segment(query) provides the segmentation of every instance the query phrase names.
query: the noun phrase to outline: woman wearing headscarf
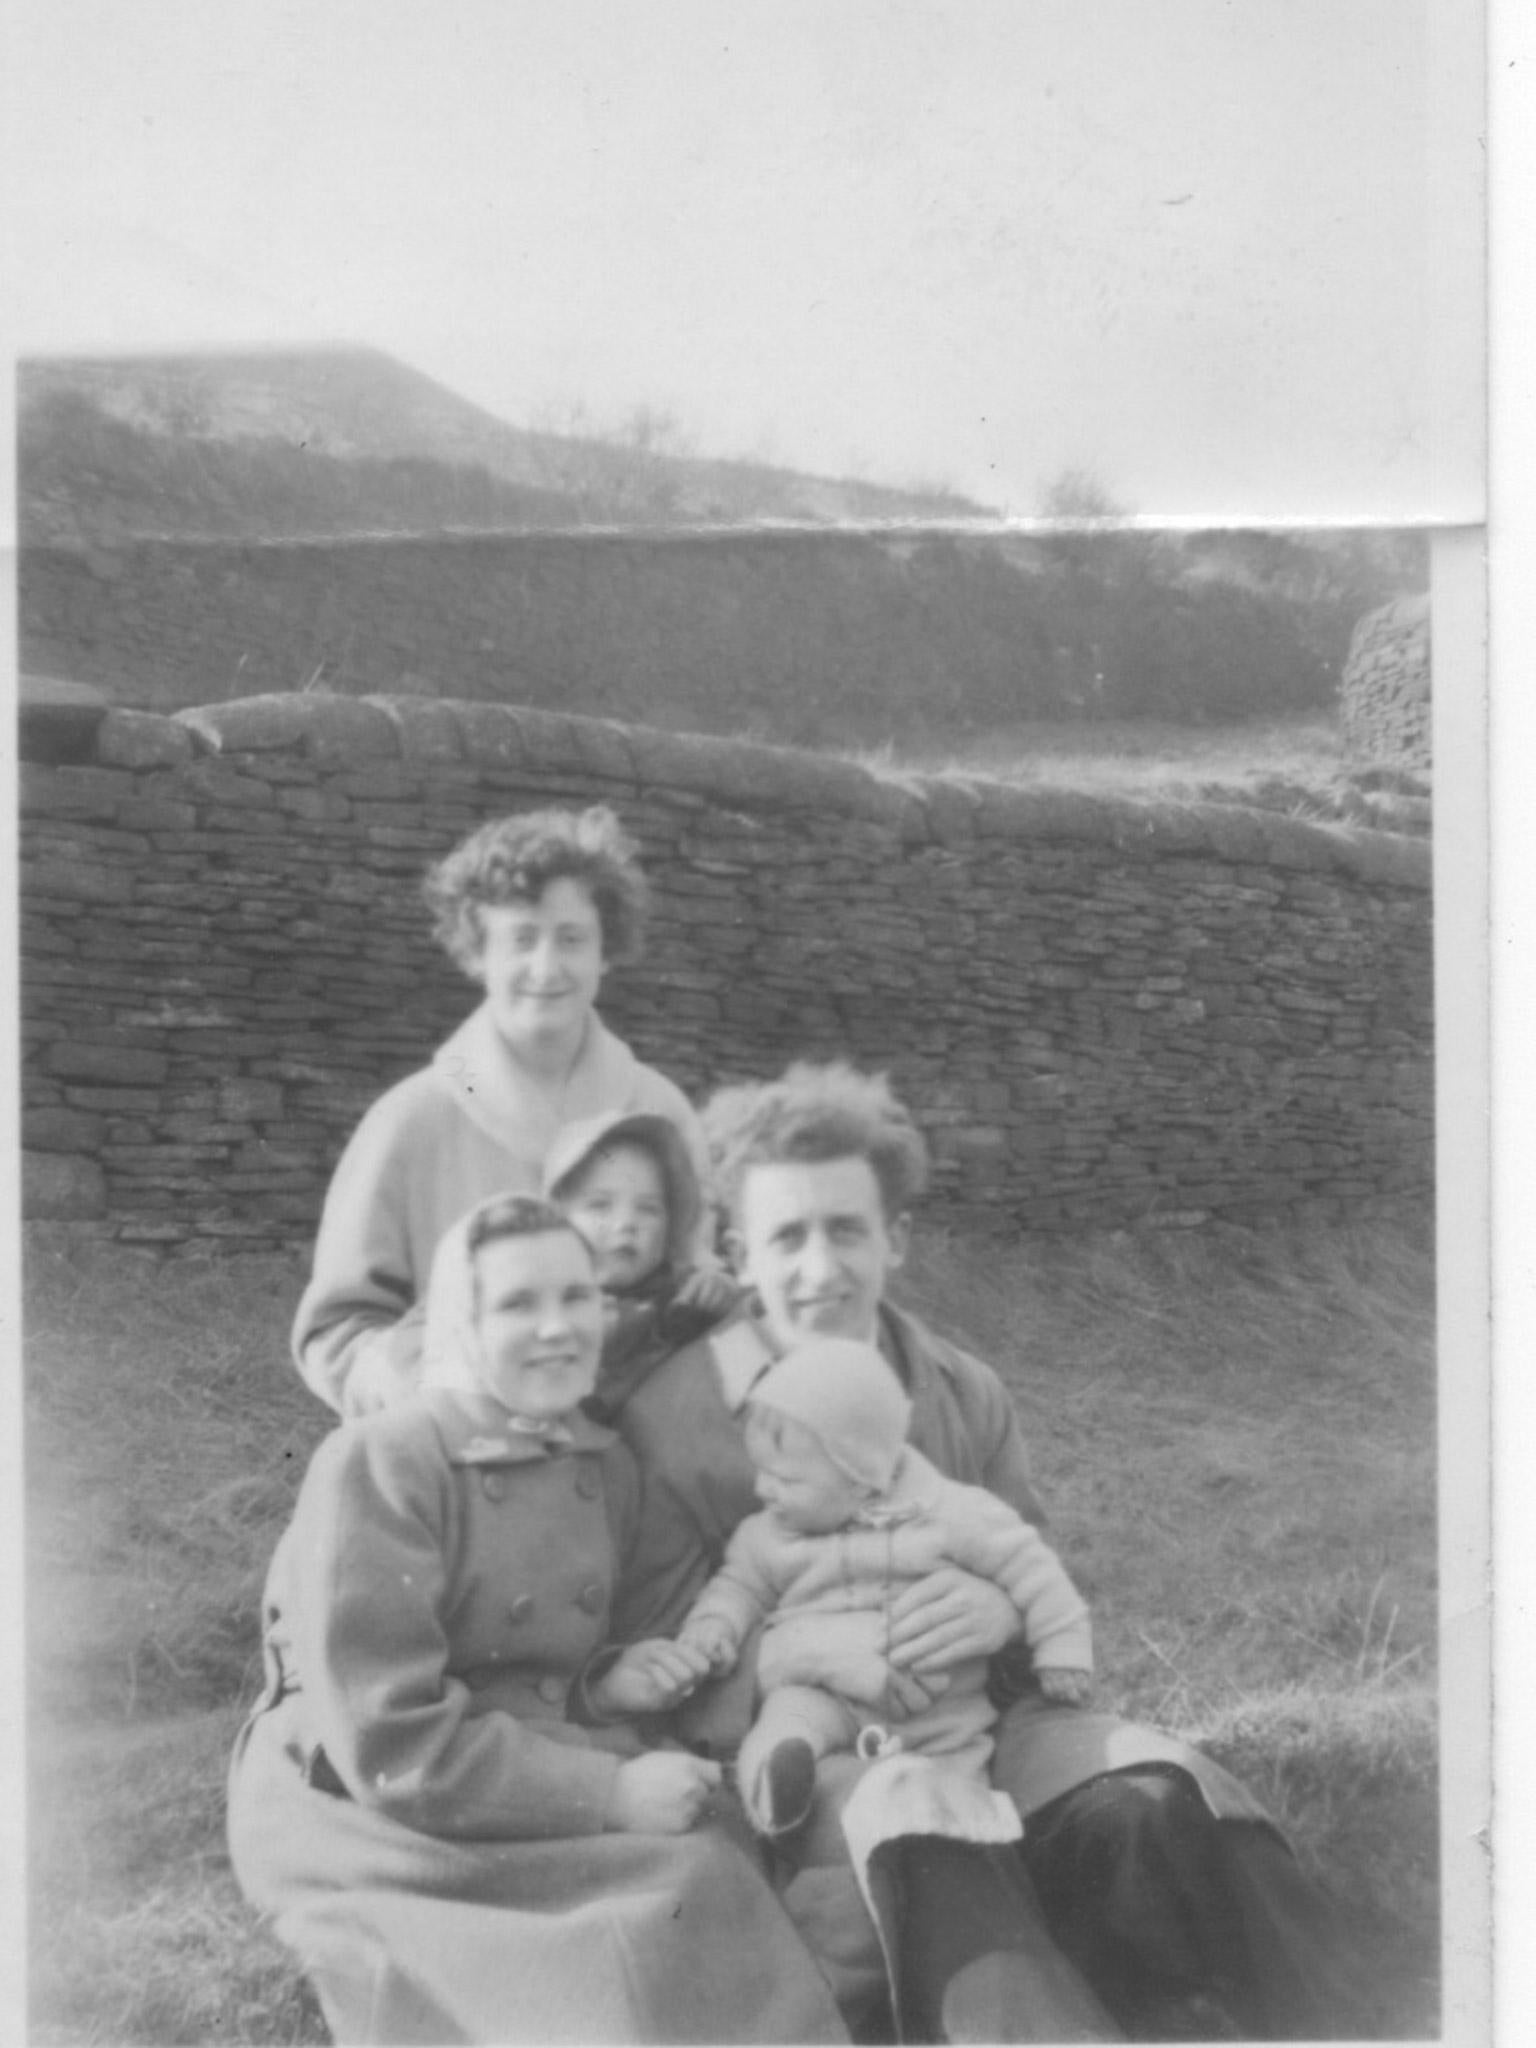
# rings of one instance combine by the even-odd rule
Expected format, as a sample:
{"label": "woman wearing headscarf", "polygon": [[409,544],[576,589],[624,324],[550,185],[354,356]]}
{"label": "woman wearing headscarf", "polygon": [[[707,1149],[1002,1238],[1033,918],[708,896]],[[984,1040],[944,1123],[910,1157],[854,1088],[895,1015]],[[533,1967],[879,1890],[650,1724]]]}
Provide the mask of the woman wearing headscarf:
{"label": "woman wearing headscarf", "polygon": [[272,1564],[262,1605],[266,1690],[241,1736],[230,1777],[229,1834],[237,1878],[310,1974],[337,2043],[844,2040],[832,1995],[755,1867],[718,1817],[719,1766],[680,1750],[646,1750],[629,1718],[672,1700],[699,1675],[699,1660],[676,1644],[648,1640],[603,1658],[616,1564],[635,1539],[638,1493],[632,1460],[613,1434],[580,1411],[597,1378],[603,1311],[590,1251],[571,1224],[542,1202],[515,1196],[481,1204],[444,1236],[435,1257],[426,1309],[423,1385],[413,1398],[343,1424],[319,1446]]}

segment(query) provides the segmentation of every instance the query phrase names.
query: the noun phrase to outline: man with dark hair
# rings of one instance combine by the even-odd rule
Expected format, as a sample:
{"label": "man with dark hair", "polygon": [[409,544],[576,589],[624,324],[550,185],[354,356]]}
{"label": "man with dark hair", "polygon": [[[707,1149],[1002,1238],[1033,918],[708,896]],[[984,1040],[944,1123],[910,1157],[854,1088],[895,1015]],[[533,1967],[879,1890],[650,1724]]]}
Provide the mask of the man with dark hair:
{"label": "man with dark hair", "polygon": [[[904,1865],[896,1990],[906,2035],[948,2039],[1280,2039],[1360,2032],[1354,1989],[1321,1900],[1264,1810],[1232,1776],[1183,1742],[1106,1714],[1044,1700],[1019,1644],[1020,1616],[997,1587],[948,1565],[901,1593],[891,1609],[889,1672],[879,1704],[924,1704],[950,1664],[991,1655],[1000,1720],[993,1778],[1024,1816],[1023,1878],[1010,1851],[1006,1931],[1000,1931],[998,1886],[977,1894],[978,1850],[956,1843]],[[919,1132],[884,1080],[841,1067],[800,1066],[773,1083],[725,1089],[703,1118],[739,1274],[755,1290],[760,1312],[675,1355],[640,1389],[619,1420],[645,1474],[645,1511],[618,1618],[625,1637],[672,1633],[715,1568],[735,1527],[756,1505],[739,1421],[754,1382],[778,1351],[811,1334],[875,1342],[897,1372],[913,1405],[909,1441],[950,1479],[988,1488],[1034,1524],[1042,1521],[1013,1404],[997,1374],[886,1301],[886,1283],[906,1255],[909,1205],[925,1183],[926,1155]],[[822,1873],[801,1869],[784,1897],[853,2013],[868,1995],[848,1917]],[[680,1716],[680,1733],[728,1755],[751,1710],[742,1685]],[[835,1617],[796,1679],[858,1698]],[[954,1994],[979,1982],[1001,1989],[988,2016]]]}

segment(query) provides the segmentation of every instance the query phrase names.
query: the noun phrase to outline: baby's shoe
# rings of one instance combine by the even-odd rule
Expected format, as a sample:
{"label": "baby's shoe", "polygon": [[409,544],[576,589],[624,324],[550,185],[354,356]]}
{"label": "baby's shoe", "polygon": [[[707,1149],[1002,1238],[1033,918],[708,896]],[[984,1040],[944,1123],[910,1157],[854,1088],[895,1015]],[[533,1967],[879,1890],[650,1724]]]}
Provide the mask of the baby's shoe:
{"label": "baby's shoe", "polygon": [[802,1737],[786,1737],[775,1744],[764,1759],[750,1793],[749,1810],[754,1827],[768,1838],[781,1838],[802,1827],[812,1811],[816,1782],[816,1758],[810,1743]]}

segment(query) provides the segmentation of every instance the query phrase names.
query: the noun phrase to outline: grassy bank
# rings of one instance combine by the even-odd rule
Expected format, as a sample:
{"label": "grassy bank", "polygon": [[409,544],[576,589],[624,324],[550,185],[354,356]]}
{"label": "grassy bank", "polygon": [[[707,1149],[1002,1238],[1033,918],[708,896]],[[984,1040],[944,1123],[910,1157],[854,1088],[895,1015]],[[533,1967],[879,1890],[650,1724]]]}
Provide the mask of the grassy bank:
{"label": "grassy bank", "polygon": [[[1436,1920],[1433,1670],[1434,1463],[1430,1229],[1425,1218],[1364,1227],[1025,1241],[1006,1250],[930,1235],[906,1279],[911,1302],[1001,1365],[1016,1396],[1061,1548],[1095,1605],[1104,1700],[1204,1739],[1271,1802],[1377,1957],[1404,2035],[1432,2030]],[[302,1275],[279,1260],[156,1263],[99,1247],[74,1257],[38,1243],[28,1264],[28,1437],[34,2042],[305,2042],[325,2039],[313,2006],[276,1946],[245,1914],[223,1856],[222,1785],[229,1744],[257,1674],[256,1613],[263,1568],[325,1416],[285,1364],[285,1328]]]}
{"label": "grassy bank", "polygon": [[1429,831],[1428,780],[1369,771],[1349,758],[1337,714],[1319,713],[1211,725],[1148,720],[1025,721],[977,737],[957,750],[891,746],[852,755],[872,771],[896,779],[919,774],[1001,781],[1022,787],[1180,804],[1216,803],[1268,809],[1294,817],[1421,835]]}

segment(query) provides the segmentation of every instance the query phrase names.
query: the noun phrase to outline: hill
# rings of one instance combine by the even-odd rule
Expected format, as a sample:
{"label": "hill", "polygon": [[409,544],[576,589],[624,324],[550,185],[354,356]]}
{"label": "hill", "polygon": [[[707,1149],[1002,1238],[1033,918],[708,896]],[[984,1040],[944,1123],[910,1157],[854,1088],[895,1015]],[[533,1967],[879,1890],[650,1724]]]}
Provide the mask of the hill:
{"label": "hill", "polygon": [[231,695],[307,687],[521,701],[683,729],[742,732],[803,745],[969,745],[1040,720],[1230,720],[1308,712],[1331,702],[1353,625],[1364,612],[1427,581],[1423,537],[1369,532],[1171,534],[1130,530],[1090,517],[1052,532],[1008,532],[967,500],[678,454],[665,416],[636,414],[623,442],[515,428],[374,349],[340,348],[266,353],[25,361],[19,371],[20,626],[25,669],[96,685],[112,702],[170,708]]}
{"label": "hill", "polygon": [[695,458],[667,450],[660,416],[639,411],[619,439],[517,428],[376,349],[339,347],[242,353],[26,360],[18,370],[18,489],[23,542],[207,536],[279,541],[332,535],[524,530],[611,524],[662,526],[765,521],[825,524],[976,518],[986,509],[943,492],[909,492],[749,463]]}

